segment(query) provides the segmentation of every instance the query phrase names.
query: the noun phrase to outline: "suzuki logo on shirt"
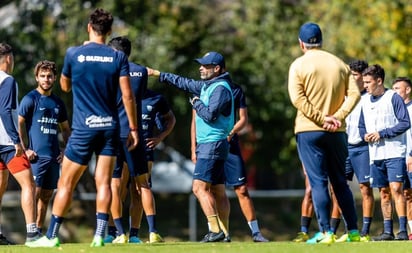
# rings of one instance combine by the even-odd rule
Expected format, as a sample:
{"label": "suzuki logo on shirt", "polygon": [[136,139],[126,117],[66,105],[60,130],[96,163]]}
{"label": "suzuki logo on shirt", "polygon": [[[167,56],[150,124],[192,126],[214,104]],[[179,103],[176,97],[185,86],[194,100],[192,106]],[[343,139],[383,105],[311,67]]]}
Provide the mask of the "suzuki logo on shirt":
{"label": "suzuki logo on shirt", "polygon": [[88,56],[83,55],[79,55],[77,58],[78,62],[82,63],[86,61],[87,62],[109,62],[109,63],[113,62],[113,57],[105,56],[92,56],[86,55]]}

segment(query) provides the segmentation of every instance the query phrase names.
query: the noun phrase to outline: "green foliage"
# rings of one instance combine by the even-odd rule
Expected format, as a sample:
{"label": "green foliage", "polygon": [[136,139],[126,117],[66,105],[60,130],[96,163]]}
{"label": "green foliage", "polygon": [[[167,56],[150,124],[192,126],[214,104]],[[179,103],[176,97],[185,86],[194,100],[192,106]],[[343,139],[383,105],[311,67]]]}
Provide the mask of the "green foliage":
{"label": "green foliage", "polygon": [[[263,1],[249,0],[121,0],[113,1],[107,0],[79,1],[75,0],[53,1],[2,1],[1,5],[14,4],[19,12],[14,23],[0,31],[0,40],[9,42],[16,50],[16,66],[14,74],[20,84],[21,96],[34,87],[34,79],[31,71],[37,61],[45,59],[55,60],[61,67],[65,50],[70,46],[82,44],[87,38],[86,27],[88,15],[96,6],[111,10],[115,18],[112,36],[126,35],[133,41],[132,61],[148,66],[198,79],[198,66],[193,60],[208,51],[218,51],[225,55],[228,69],[234,81],[242,85],[247,94],[249,117],[256,133],[257,141],[253,145],[256,149],[251,162],[258,168],[258,188],[281,188],[302,186],[293,130],[295,110],[291,105],[287,92],[287,76],[289,64],[301,54],[297,40],[299,26],[306,21],[319,22],[324,34],[324,48],[336,54],[347,62],[356,58],[366,59],[369,63],[380,63],[387,71],[387,84],[394,77],[411,73],[412,58],[407,56],[412,55],[412,6],[408,0],[383,1],[379,0],[352,1],[348,0],[314,1],[302,0],[298,1],[284,0]],[[151,77],[149,86],[165,94],[177,117],[177,126],[167,142],[189,156],[189,126],[191,109],[187,101],[189,95],[159,83]],[[70,95],[62,95],[70,106]],[[60,90],[56,87],[56,93],[61,94]]]}

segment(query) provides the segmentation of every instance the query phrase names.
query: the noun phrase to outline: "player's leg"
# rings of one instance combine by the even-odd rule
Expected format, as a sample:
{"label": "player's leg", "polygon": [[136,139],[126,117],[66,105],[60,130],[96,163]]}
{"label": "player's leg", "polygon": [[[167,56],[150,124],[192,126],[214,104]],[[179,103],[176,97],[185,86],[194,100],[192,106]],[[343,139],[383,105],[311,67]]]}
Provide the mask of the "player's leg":
{"label": "player's leg", "polygon": [[360,241],[360,234],[358,229],[356,208],[352,192],[347,183],[346,172],[346,159],[348,155],[347,141],[347,137],[345,133],[341,132],[340,133],[326,134],[323,139],[325,146],[324,145],[325,157],[325,162],[324,166],[326,167],[328,176],[335,196],[337,201],[336,207],[339,207],[343,217],[344,218],[348,233],[348,241],[351,242]]}
{"label": "player's leg", "polygon": [[20,186],[21,188],[21,205],[25,218],[26,223],[27,237],[26,242],[34,241],[38,239],[38,233],[36,223],[36,214],[35,191],[35,186],[33,176],[30,168],[30,164],[26,156],[23,155],[19,157],[14,157],[7,162],[7,166],[10,172],[14,177]]}
{"label": "player's leg", "polygon": [[[9,175],[9,172],[6,165],[4,161],[0,158],[0,217],[1,215],[1,204],[2,198],[7,188]],[[1,223],[0,225],[0,245],[9,245],[14,244],[14,243],[10,241],[5,237],[1,228]]]}
{"label": "player's leg", "polygon": [[[341,211],[338,203],[336,197],[335,192],[334,194],[333,189],[330,185],[330,191],[332,202],[332,203],[331,222],[330,220],[331,227],[331,231],[336,235],[340,224],[341,222]],[[345,229],[345,235],[346,233],[346,227]]]}
{"label": "player's leg", "polygon": [[149,228],[149,242],[152,243],[164,242],[163,238],[159,234],[157,229],[156,220],[156,210],[154,197],[148,181],[148,172],[138,176],[134,178],[136,183],[135,186],[140,195],[142,206],[145,213]]}
{"label": "player's leg", "polygon": [[302,164],[302,170],[304,175],[305,181],[305,190],[301,205],[301,221],[300,223],[301,227],[296,238],[293,239],[294,242],[306,242],[309,238],[309,229],[312,219],[314,211],[313,206],[312,197],[312,193],[308,177],[307,178],[306,172]]}
{"label": "player's leg", "polygon": [[362,199],[362,222],[361,237],[361,241],[370,241],[370,228],[372,221],[374,209],[374,200],[373,189],[370,182],[371,174],[370,175],[369,149],[367,145],[363,145],[361,146],[351,146],[349,149],[349,158],[352,162],[352,166],[358,181],[361,195]]}
{"label": "player's leg", "polygon": [[142,243],[142,242],[139,237],[139,231],[143,214],[143,208],[141,200],[141,197],[137,190],[135,186],[136,184],[134,178],[131,178],[130,183],[129,189],[130,195],[129,218],[130,222],[129,239],[129,243]]}
{"label": "player's leg", "polygon": [[203,212],[207,219],[209,226],[210,232],[206,235],[204,239],[208,242],[219,241],[223,240],[225,236],[219,225],[218,216],[216,209],[216,201],[213,195],[210,190],[211,184],[212,181],[219,182],[217,181],[224,182],[224,160],[197,159],[197,161],[193,175],[192,191],[197,198],[199,202]]}
{"label": "player's leg", "polygon": [[213,185],[211,186],[211,190],[215,198],[216,202],[216,206],[218,214],[218,219],[220,228],[222,229],[225,235],[225,242],[229,242],[231,241],[229,233],[229,225],[230,207],[230,203],[226,193],[225,185],[223,184],[216,184],[218,185]]}
{"label": "player's leg", "polygon": [[408,240],[407,227],[406,206],[406,202],[405,197],[403,193],[403,183],[405,179],[406,173],[405,174],[406,169],[405,158],[394,158],[386,160],[386,165],[388,172],[389,185],[390,187],[398,219],[399,229],[395,239],[398,240]]}
{"label": "player's leg", "polygon": [[405,181],[404,194],[406,202],[406,211],[408,223],[408,225],[410,233],[408,237],[409,240],[412,240],[412,171],[409,171],[409,168],[407,172],[407,177]]}
{"label": "player's leg", "polygon": [[36,162],[31,161],[33,175],[34,175],[36,187],[35,191],[37,210],[37,215],[36,222],[39,232],[42,233],[42,229],[47,211],[49,203],[53,195],[54,191],[57,187],[57,183],[60,175],[60,164],[56,160],[42,157],[38,157]]}

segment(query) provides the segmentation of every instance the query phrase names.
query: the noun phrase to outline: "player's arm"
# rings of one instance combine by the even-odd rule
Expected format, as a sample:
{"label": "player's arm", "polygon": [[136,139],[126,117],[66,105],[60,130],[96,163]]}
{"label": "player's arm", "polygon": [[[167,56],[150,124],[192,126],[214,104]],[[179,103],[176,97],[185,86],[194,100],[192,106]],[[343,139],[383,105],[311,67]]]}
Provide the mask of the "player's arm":
{"label": "player's arm", "polygon": [[151,138],[146,138],[147,143],[146,144],[149,148],[153,149],[169,135],[172,131],[174,127],[176,122],[176,118],[171,110],[168,111],[168,112],[160,116],[161,117],[163,122],[162,126],[163,130],[156,136]]}
{"label": "player's arm", "polygon": [[60,132],[61,132],[63,139],[63,140],[65,144],[66,145],[71,134],[71,129],[68,121],[66,119],[66,121],[59,123]]}
{"label": "player's arm", "polygon": [[61,74],[60,81],[60,86],[62,90],[62,91],[66,92],[70,92],[72,87],[71,83],[71,79],[67,77],[63,74]]}
{"label": "player's arm", "polygon": [[239,118],[237,122],[235,124],[230,132],[228,137],[228,141],[230,141],[233,136],[238,133],[243,129],[245,128],[248,123],[248,117],[247,108],[239,108],[238,112],[239,116]]}
{"label": "player's arm", "polygon": [[134,95],[132,90],[131,87],[129,76],[121,76],[119,80],[120,88],[122,95],[122,99],[126,113],[128,118],[130,130],[130,136],[132,139],[130,143],[129,144],[129,150],[130,150],[134,149],[137,145],[139,140],[138,135],[138,123],[136,111],[136,104]]}
{"label": "player's arm", "polygon": [[191,125],[190,131],[191,149],[191,159],[195,164],[196,162],[196,127],[195,123],[196,111],[194,110],[192,110],[192,114]]}

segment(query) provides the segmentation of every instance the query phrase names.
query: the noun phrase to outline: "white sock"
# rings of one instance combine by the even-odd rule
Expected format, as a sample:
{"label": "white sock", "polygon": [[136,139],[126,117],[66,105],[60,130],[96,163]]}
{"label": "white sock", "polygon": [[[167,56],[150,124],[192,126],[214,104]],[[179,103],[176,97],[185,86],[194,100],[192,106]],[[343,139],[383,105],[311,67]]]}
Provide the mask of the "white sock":
{"label": "white sock", "polygon": [[408,220],[408,225],[411,232],[412,234],[412,220]]}
{"label": "white sock", "polygon": [[252,234],[254,234],[260,232],[259,225],[258,227],[258,222],[257,220],[253,220],[253,221],[248,222],[248,224],[252,232]]}
{"label": "white sock", "polygon": [[37,227],[35,223],[30,223],[32,224],[28,224],[26,225],[27,233],[36,233],[38,231]]}

